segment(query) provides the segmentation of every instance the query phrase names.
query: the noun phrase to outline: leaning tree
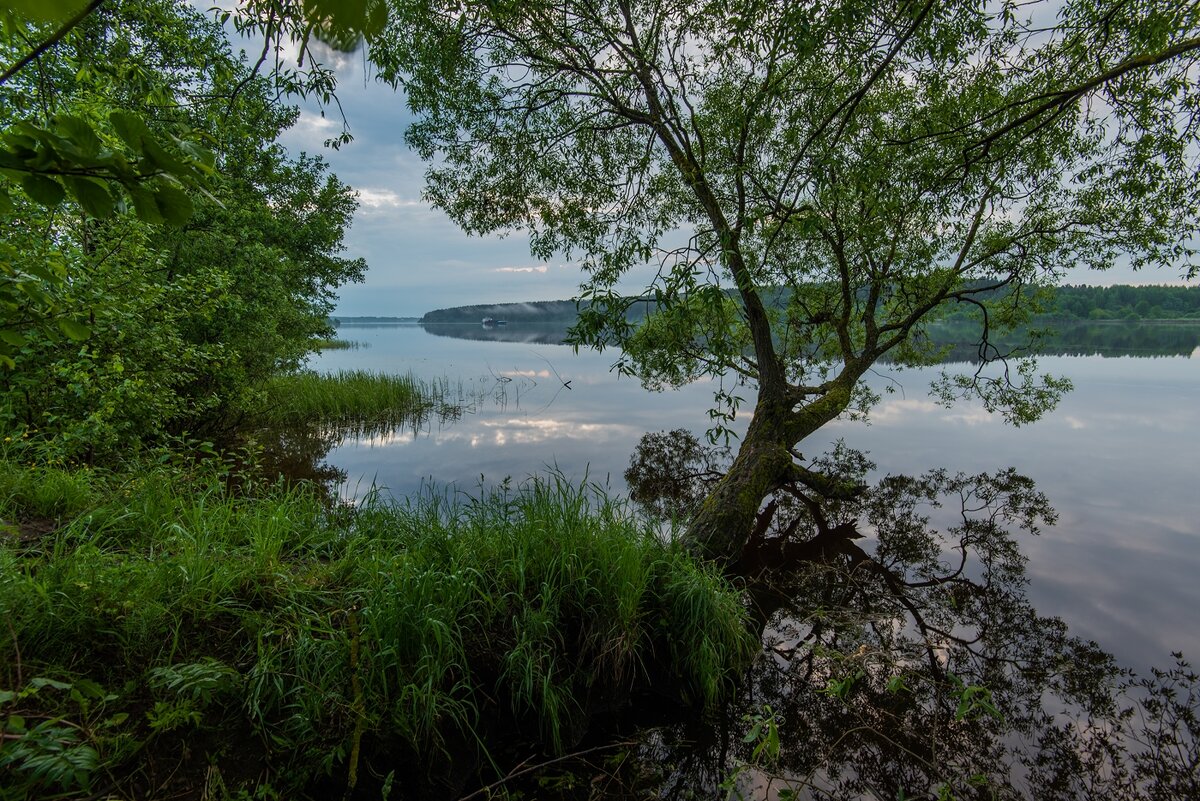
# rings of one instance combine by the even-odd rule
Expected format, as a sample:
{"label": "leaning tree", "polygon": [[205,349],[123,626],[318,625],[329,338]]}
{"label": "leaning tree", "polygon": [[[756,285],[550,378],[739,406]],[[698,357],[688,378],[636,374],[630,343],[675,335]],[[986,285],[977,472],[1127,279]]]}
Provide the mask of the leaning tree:
{"label": "leaning tree", "polygon": [[[369,52],[384,78],[403,86],[419,119],[407,137],[429,162],[427,196],[470,233],[528,230],[535,255],[564,254],[582,264],[582,315],[573,335],[580,346],[621,348],[618,367],[655,389],[709,375],[724,378],[714,412],[720,421],[753,391],[753,413],[731,466],[693,518],[687,536],[695,552],[725,562],[736,561],[767,495],[791,484],[828,497],[848,489],[803,462],[798,446],[834,418],[867,410],[874,398],[861,379],[882,358],[913,366],[937,358],[923,331],[949,308],[968,306],[979,321],[981,368],[971,375],[947,376],[936,388],[944,400],[970,394],[1016,423],[1033,420],[1054,404],[1065,385],[989,345],[990,333],[1022,322],[1068,266],[1166,265],[1190,277],[1196,273],[1198,86],[1200,3],[1171,0],[1069,0],[1065,2],[969,2],[604,0],[396,1]],[[629,306],[648,301],[653,313],[640,322]],[[632,298],[627,285],[644,277],[644,291]]]}

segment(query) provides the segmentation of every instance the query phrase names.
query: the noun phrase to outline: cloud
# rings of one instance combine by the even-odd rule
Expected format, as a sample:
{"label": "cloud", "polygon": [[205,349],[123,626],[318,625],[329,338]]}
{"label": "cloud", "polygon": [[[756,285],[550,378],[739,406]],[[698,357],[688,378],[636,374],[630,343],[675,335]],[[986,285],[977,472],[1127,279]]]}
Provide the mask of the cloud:
{"label": "cloud", "polygon": [[[882,402],[870,411],[869,419],[872,424],[884,426],[894,426],[910,424],[919,420],[924,420],[972,426],[991,423],[997,418],[980,406],[969,404],[960,404],[949,410],[934,401],[919,399],[891,399]],[[853,425],[852,421],[839,421],[834,425]]]}
{"label": "cloud", "polygon": [[544,265],[538,266],[504,267],[494,268],[493,272],[504,273],[536,273],[543,274],[547,272],[548,267]]}
{"label": "cloud", "polygon": [[371,208],[379,208],[387,206],[398,207],[402,204],[401,198],[395,191],[388,189],[358,188],[357,193],[359,202],[363,206]]}
{"label": "cloud", "polygon": [[302,109],[296,123],[280,136],[280,141],[294,151],[318,152],[324,149],[324,142],[340,133],[342,128],[341,123],[310,109]]}
{"label": "cloud", "polygon": [[360,206],[368,209],[375,210],[389,208],[427,208],[429,204],[417,199],[403,198],[393,190],[385,188],[360,187],[356,189]]}

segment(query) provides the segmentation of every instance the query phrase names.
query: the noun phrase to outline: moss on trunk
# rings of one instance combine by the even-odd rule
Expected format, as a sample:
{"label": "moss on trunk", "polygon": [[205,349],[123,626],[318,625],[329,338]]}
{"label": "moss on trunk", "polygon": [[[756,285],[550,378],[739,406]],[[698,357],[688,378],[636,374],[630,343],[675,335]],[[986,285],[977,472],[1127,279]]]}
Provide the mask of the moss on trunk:
{"label": "moss on trunk", "polygon": [[840,382],[815,401],[796,408],[779,393],[762,390],[749,427],[731,467],[705,500],[691,522],[685,535],[685,543],[693,554],[728,568],[736,566],[765,498],[786,484],[798,480],[804,481],[792,454],[791,448],[843,412],[850,405],[852,385],[859,375],[847,370]]}

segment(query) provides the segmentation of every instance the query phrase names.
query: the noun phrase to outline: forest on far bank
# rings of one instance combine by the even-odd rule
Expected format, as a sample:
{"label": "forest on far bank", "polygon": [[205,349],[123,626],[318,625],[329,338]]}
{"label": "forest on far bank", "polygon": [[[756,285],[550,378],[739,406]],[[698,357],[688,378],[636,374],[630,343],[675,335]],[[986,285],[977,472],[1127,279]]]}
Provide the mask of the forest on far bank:
{"label": "forest on far bank", "polygon": [[[1200,320],[1200,286],[1143,285],[1139,286],[1123,285],[1100,286],[1088,285],[1066,285],[1046,290],[1046,296],[1034,317],[1051,320],[1168,320],[1187,319]],[[964,305],[951,310],[950,317],[967,316],[975,313],[973,309]]]}
{"label": "forest on far bank", "polygon": [[[1200,286],[1146,285],[1137,286],[1125,285],[1097,286],[1087,285],[1066,285],[1047,290],[1037,317],[1042,319],[1075,320],[1200,320]],[[572,300],[477,304],[439,309],[428,312],[419,320],[425,323],[479,323],[484,316],[519,323],[575,322],[580,305]],[[338,316],[333,321],[341,324],[397,320],[401,318]],[[955,319],[975,314],[974,307],[965,304],[949,310],[946,319]],[[643,311],[642,304],[636,304],[630,310]]]}

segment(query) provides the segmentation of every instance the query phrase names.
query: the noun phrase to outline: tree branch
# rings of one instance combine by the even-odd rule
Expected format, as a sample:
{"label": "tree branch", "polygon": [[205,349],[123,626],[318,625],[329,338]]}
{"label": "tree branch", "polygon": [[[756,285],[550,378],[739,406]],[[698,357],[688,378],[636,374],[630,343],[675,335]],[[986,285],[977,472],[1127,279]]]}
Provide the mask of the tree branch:
{"label": "tree branch", "polygon": [[0,74],[0,86],[5,83],[18,72],[36,59],[63,39],[68,33],[101,5],[104,0],[91,0],[85,7],[67,21],[48,38],[38,45],[28,54],[19,61]]}

